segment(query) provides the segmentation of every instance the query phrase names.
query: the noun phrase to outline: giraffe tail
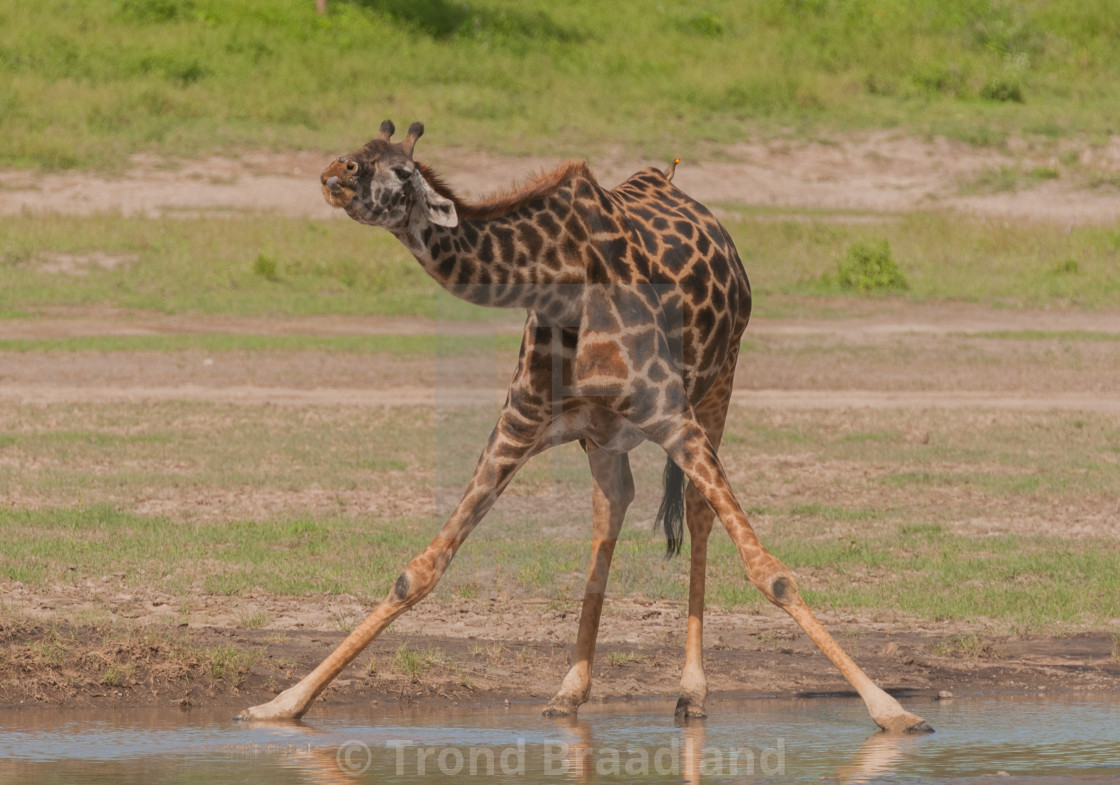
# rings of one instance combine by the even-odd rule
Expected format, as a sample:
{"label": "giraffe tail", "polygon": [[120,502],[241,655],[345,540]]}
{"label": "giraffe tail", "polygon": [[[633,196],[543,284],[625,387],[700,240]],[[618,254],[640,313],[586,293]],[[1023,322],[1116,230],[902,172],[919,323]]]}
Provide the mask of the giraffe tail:
{"label": "giraffe tail", "polygon": [[666,557],[670,558],[679,554],[682,546],[685,508],[684,499],[684,484],[685,476],[683,470],[669,458],[664,469],[664,492],[654,524],[655,530],[660,523],[663,527],[667,541]]}

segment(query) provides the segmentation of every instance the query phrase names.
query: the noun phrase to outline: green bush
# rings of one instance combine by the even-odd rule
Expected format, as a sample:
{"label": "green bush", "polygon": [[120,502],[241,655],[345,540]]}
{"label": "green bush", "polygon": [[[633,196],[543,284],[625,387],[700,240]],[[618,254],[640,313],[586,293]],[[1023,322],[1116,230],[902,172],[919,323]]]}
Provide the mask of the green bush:
{"label": "green bush", "polygon": [[710,11],[704,11],[683,19],[680,25],[681,31],[707,37],[718,37],[724,35],[727,31],[727,25],[719,15]]}
{"label": "green bush", "polygon": [[981,98],[989,101],[1023,103],[1024,97],[1022,87],[1019,81],[1013,78],[1003,78],[997,77],[989,81],[982,87],[980,92]]}
{"label": "green bush", "polygon": [[253,263],[253,273],[268,280],[274,281],[278,280],[278,270],[276,261],[263,253],[257,256]]}
{"label": "green bush", "polygon": [[893,260],[889,244],[884,239],[873,243],[856,243],[849,246],[843,258],[838,262],[837,273],[837,284],[843,289],[863,292],[908,290],[909,285],[905,277]]}

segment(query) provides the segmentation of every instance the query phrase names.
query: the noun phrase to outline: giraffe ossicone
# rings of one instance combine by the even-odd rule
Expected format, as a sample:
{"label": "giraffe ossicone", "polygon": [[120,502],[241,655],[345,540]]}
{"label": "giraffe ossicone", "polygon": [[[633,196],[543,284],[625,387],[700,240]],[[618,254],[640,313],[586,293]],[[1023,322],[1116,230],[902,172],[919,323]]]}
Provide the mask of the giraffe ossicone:
{"label": "giraffe ossicone", "polygon": [[434,280],[455,296],[483,306],[520,308],[528,312],[518,362],[503,408],[460,502],[430,544],[405,567],[379,605],[314,671],[270,702],[243,711],[244,719],[300,718],[322,691],[384,628],[433,590],[454,555],[527,459],[557,444],[578,440],[587,452],[592,478],[592,536],[591,557],[572,666],[544,713],[551,716],[573,715],[590,694],[595,645],[611,561],[625,513],[635,494],[627,453],[644,440],[655,442],[667,451],[664,517],[670,552],[679,546],[683,524],[691,539],[688,614],[683,672],[676,714],[683,718],[705,716],[706,681],[703,670],[702,643],[707,541],[717,515],[738,549],[751,582],[773,603],[787,611],[860,694],[876,724],[891,732],[929,731],[929,726],[874,684],[823,628],[801,598],[791,572],[759,542],[731,488],[718,457],[743,333],[751,312],[751,287],[731,237],[710,211],[671,183],[679,158],[665,170],[647,167],[611,190],[600,186],[584,162],[570,162],[506,193],[476,202],[463,201],[431,168],[412,159],[424,126],[414,122],[402,142],[393,143],[394,124],[386,119],[373,141],[330,162],[320,177],[324,199],[357,221],[393,232]]}

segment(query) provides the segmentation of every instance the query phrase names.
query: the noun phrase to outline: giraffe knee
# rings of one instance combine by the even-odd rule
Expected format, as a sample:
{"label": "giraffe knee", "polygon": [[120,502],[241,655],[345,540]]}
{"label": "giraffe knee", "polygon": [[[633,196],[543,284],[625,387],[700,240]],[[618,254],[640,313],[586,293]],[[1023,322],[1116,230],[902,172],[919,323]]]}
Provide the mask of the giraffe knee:
{"label": "giraffe knee", "polygon": [[770,602],[779,607],[787,608],[801,601],[796,583],[787,568],[775,559],[770,568],[751,575],[752,582]]}
{"label": "giraffe knee", "polygon": [[397,578],[389,595],[390,602],[410,607],[419,602],[428,595],[438,581],[438,576],[423,573],[406,568]]}
{"label": "giraffe knee", "polygon": [[772,602],[780,606],[784,606],[793,602],[798,597],[798,592],[796,587],[791,578],[783,575],[773,580],[770,585],[770,589],[772,596]]}
{"label": "giraffe knee", "polygon": [[407,599],[411,583],[407,574],[402,572],[398,577],[394,585],[393,592],[394,597],[398,602],[403,602]]}

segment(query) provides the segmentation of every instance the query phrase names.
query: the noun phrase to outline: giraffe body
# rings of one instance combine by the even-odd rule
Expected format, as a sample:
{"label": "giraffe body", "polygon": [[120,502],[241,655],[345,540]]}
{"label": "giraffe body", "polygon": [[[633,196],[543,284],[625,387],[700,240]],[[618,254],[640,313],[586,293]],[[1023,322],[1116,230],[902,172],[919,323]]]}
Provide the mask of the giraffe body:
{"label": "giraffe body", "polygon": [[[701,400],[738,344],[750,316],[750,284],[730,237],[708,209],[673,186],[667,175],[654,167],[642,170],[611,191],[601,187],[583,162],[571,163],[541,177],[522,192],[473,206],[457,199],[430,168],[417,163],[414,175],[455,209],[455,224],[400,222],[406,211],[387,197],[364,196],[370,180],[338,197],[325,187],[328,200],[360,222],[387,227],[405,244],[437,282],[456,296],[482,306],[525,308],[529,313],[525,333],[528,345],[536,348],[554,327],[572,334],[564,346],[575,343],[575,354],[566,351],[565,387],[595,392],[597,388],[628,392],[634,399],[614,402],[631,421],[647,413],[642,404],[651,387],[680,388],[693,406]],[[370,168],[392,153],[392,146],[376,139],[353,156]],[[348,162],[340,159],[326,169],[324,179],[344,173]],[[368,208],[369,201],[389,206],[383,214]]]}
{"label": "giraffe body", "polygon": [[[273,701],[243,712],[243,718],[298,718],[332,679],[385,627],[432,590],[462,544],[527,459],[557,444],[578,440],[587,451],[593,482],[592,555],[572,666],[544,714],[573,715],[589,695],[596,637],[614,545],[635,489],[626,454],[645,439],[667,450],[666,500],[684,475],[690,480],[682,502],[691,539],[689,613],[678,717],[703,717],[707,689],[702,666],[702,636],[707,538],[717,515],[737,546],[751,580],[767,598],[790,614],[863,697],[875,722],[888,731],[929,730],[927,725],[875,685],[823,629],[801,599],[792,575],[758,540],[736,500],[717,456],[734,378],[740,340],[751,314],[751,287],[732,241],[711,212],[671,184],[673,170],[643,169],[612,190],[601,188],[583,162],[568,164],[511,193],[473,204],[459,199],[431,169],[412,160],[413,148],[424,127],[415,123],[401,144],[390,142],[394,126],[386,120],[378,137],[356,152],[331,162],[321,176],[324,198],[356,220],[392,231],[439,284],[456,296],[483,306],[525,308],[527,316],[517,367],[500,415],[460,503],[430,545],[407,565],[384,600],[318,668]],[[671,552],[681,538],[667,522]]]}

